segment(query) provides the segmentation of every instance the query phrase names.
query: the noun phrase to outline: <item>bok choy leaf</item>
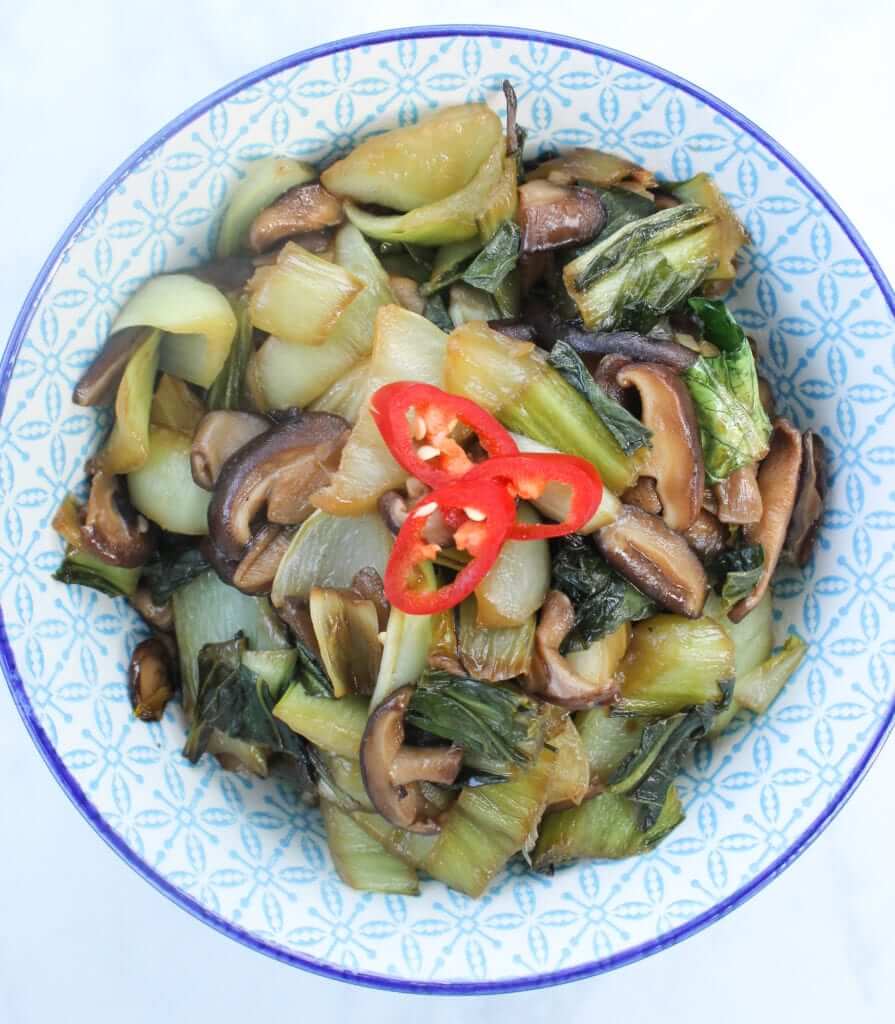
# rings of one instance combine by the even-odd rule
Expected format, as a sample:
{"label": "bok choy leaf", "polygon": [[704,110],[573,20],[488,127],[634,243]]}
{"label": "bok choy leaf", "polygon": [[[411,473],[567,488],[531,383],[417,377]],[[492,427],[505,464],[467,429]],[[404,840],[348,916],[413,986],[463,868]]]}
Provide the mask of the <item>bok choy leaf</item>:
{"label": "bok choy leaf", "polygon": [[240,632],[230,641],[207,644],[200,650],[198,658],[198,688],[192,723],[183,754],[194,763],[204,753],[216,731],[232,739],[243,741],[261,748],[269,771],[291,780],[302,790],[309,792],[314,790],[304,741],[273,715],[273,709],[281,694],[243,664],[242,657],[248,646],[244,636]]}
{"label": "bok choy leaf", "polygon": [[543,744],[543,724],[538,714],[536,702],[518,692],[440,671],[427,671],[421,678],[409,706],[406,718],[408,723],[423,731],[463,746],[465,767],[492,777],[494,781],[508,778],[516,767],[530,765]]}
{"label": "bok choy leaf", "polygon": [[737,469],[760,460],[767,453],[771,424],[760,400],[757,370],[747,338],[722,301],[691,299],[689,304],[703,322],[705,338],[721,350],[718,356],[702,356],[683,375],[694,402],[701,435],[707,482],[721,482]]}
{"label": "bok choy leaf", "polygon": [[640,746],[623,761],[610,781],[609,792],[627,795],[639,808],[639,829],[644,832],[653,828],[660,816],[669,792],[686,759],[700,739],[705,737],[715,720],[730,705],[735,683],[730,679],[719,684],[723,696],[716,702],[706,702],[680,714],[646,725],[640,738]]}
{"label": "bok choy leaf", "polygon": [[640,447],[650,447],[651,431],[621,405],[606,394],[598,385],[576,351],[566,342],[560,339],[556,341],[548,357],[548,361],[564,378],[573,387],[586,398],[624,452],[630,455]]}
{"label": "bok choy leaf", "polygon": [[645,619],[656,611],[656,604],[620,576],[604,561],[591,542],[579,535],[573,534],[554,541],[552,565],[552,586],[568,596],[575,609],[575,624],[564,644],[563,653],[587,648],[595,641],[613,632],[623,623]]}
{"label": "bok choy leaf", "polygon": [[722,611],[726,613],[739,600],[752,591],[761,575],[764,563],[764,551],[761,545],[756,543],[747,543],[724,551],[711,561],[707,570],[717,581],[715,587],[721,598]]}

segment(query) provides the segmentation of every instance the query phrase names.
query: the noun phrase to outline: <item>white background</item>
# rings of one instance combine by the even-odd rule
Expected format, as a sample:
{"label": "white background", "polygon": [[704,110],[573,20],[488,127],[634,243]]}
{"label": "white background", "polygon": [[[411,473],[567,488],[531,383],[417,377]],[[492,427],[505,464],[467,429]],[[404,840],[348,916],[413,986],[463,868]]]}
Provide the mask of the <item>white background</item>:
{"label": "white background", "polygon": [[[2,1024],[274,1021],[279,1019],[327,1022],[361,1013],[366,1024],[425,1016],[429,1022],[507,1018],[525,1021],[684,1022],[891,1021],[895,1012],[895,885],[893,881],[895,743],[884,752],[849,805],[814,847],[768,889],[711,929],[669,951],[608,976],[545,992],[457,1001],[375,992],[324,980],[276,963],[212,931],[161,897],[108,849],[72,807],[35,752],[3,686],[0,695],[0,1016]],[[432,2],[267,0],[155,0],[151,3],[63,0],[59,3],[0,1],[0,335],[4,339],[35,274],[61,231],[102,180],[138,145],[181,110],[229,81],[286,54],[350,34],[412,24],[483,21],[551,30],[587,38],[658,63],[719,95],[771,133],[813,172],[845,209],[891,276],[895,273],[895,212],[893,119],[895,14],[890,0],[702,2],[674,0]]]}

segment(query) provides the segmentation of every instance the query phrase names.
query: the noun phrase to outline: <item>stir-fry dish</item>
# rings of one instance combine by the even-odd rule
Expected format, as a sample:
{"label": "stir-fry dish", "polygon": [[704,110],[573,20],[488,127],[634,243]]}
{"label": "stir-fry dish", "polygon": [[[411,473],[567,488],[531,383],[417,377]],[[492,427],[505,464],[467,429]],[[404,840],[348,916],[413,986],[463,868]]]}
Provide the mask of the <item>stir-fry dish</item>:
{"label": "stir-fry dish", "polygon": [[129,599],[152,632],[131,654],[129,688],[135,715],[148,722],[183,711],[188,760],[214,755],[223,769],[277,780],[321,812],[335,869],[346,884],[369,891],[413,894],[423,873],[475,898],[519,854],[540,873],[580,858],[621,858],[645,853],[676,827],[685,815],[676,782],[696,744],[723,731],[738,713],[762,714],[800,663],[806,646],[795,633],[774,648],[770,584],[781,559],[804,566],[820,519],[825,487],[822,441],[775,414],[772,389],[758,371],[754,346],[723,301],[747,235],[710,176],[668,182],[619,156],[582,148],[525,161],[513,90],[506,84],[506,122],[483,103],[448,108],[419,123],[372,136],[322,171],[288,158],[259,159],[242,175],[219,224],[214,261],[151,278],[126,299],[106,344],[74,389],[76,404],[112,407],[111,432],[87,465],[83,491],[66,499],[53,521],[67,548],[56,579]]}

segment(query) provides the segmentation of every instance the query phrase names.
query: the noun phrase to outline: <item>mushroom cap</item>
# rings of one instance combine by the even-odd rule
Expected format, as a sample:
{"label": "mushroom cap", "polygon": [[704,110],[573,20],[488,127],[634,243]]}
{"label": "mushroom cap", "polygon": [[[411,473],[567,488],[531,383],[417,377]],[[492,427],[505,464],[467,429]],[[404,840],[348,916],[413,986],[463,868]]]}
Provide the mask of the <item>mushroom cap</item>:
{"label": "mushroom cap", "polygon": [[823,512],[823,506],[827,490],[827,475],[825,447],[821,437],[810,430],[802,435],[803,452],[796,501],[788,529],[784,551],[789,560],[801,568],[809,561]]}
{"label": "mushroom cap", "polygon": [[458,747],[410,748],[404,746],[404,718],[414,692],[414,686],[404,686],[394,692],[375,709],[368,720],[360,745],[360,766],[365,789],[375,809],[392,824],[411,832],[433,834],[441,830],[438,822],[429,816],[425,799],[418,783],[422,780],[448,784],[456,778],[462,762],[462,750]]}
{"label": "mushroom cap", "polygon": [[596,192],[587,188],[559,185],[546,180],[534,180],[521,185],[518,190],[517,218],[522,230],[521,251],[526,254],[556,249],[567,245],[584,243],[595,237],[605,226],[607,217],[604,205]]}
{"label": "mushroom cap", "polygon": [[717,505],[717,517],[723,523],[742,525],[759,522],[762,514],[762,499],[757,480],[757,463],[738,468],[726,479],[714,485],[713,489]]}
{"label": "mushroom cap", "polygon": [[193,436],[190,457],[192,477],[197,486],[209,491],[213,490],[224,463],[236,452],[252,439],[270,428],[270,421],[265,417],[251,413],[232,410],[216,410],[206,414],[199,423]]}
{"label": "mushroom cap", "polygon": [[701,508],[705,476],[700,434],[693,401],[684,383],[671,368],[657,363],[629,363],[616,374],[618,382],[623,387],[635,386],[640,394],[642,408],[641,419],[652,432],[651,446],[642,467],[643,474],[655,478],[665,523],[673,530],[686,531],[696,519]]}
{"label": "mushroom cap", "polygon": [[128,693],[135,715],[143,721],[158,721],[162,717],[166,704],[174,694],[174,665],[168,647],[158,637],[151,637],[138,644],[131,657],[128,673]]}
{"label": "mushroom cap", "polygon": [[574,625],[575,619],[574,607],[566,594],[555,590],[549,592],[542,607],[535,635],[535,647],[531,665],[526,680],[526,690],[547,702],[571,710],[580,710],[611,701],[618,693],[612,676],[596,680],[589,680],[578,674],[560,652],[560,648]]}
{"label": "mushroom cap", "polygon": [[733,606],[728,615],[731,621],[739,622],[758,604],[768,587],[780,557],[797,497],[802,461],[802,437],[796,428],[786,419],[778,418],[775,422],[768,454],[760,465],[757,478],[762,500],[763,509],[760,521],[745,528],[746,539],[761,544],[764,551],[764,561],[761,575],[752,591]]}
{"label": "mushroom cap", "polygon": [[82,546],[108,564],[129,568],[135,568],[145,564],[155,549],[159,530],[133,508],[120,486],[120,478],[98,469],[94,474],[80,532]]}
{"label": "mushroom cap", "polygon": [[145,337],[148,329],[141,327],[124,328],[112,334],[80,378],[73,389],[72,400],[76,405],[89,406],[110,404],[114,401],[118,386],[132,354]]}
{"label": "mushroom cap", "polygon": [[623,505],[617,519],[594,534],[597,546],[607,561],[639,589],[665,608],[695,619],[701,615],[707,593],[708,583],[704,568],[682,535],[672,530],[659,518],[630,505]]}
{"label": "mushroom cap", "polygon": [[344,218],[342,203],[318,183],[294,186],[257,215],[249,230],[248,243],[252,251],[259,252],[267,250],[287,238],[318,232],[341,223]]}
{"label": "mushroom cap", "polygon": [[251,539],[255,522],[264,509],[268,522],[286,525],[301,523],[314,510],[308,498],[327,483],[330,475],[337,465],[341,449],[350,431],[349,425],[340,417],[319,411],[290,416],[242,446],[226,461],[221,469],[208,510],[209,535],[225,559],[240,561]]}

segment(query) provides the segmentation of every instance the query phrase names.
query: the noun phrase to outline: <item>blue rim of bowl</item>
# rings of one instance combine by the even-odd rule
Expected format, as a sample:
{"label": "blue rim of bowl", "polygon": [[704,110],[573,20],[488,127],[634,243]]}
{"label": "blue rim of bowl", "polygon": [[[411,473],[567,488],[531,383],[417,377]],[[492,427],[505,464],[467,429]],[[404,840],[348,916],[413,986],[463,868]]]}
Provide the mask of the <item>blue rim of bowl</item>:
{"label": "blue rim of bowl", "polygon": [[[0,661],[18,711],[43,758],[71,801],[99,834],[137,873],[180,907],[226,935],[265,955],[323,976],[375,988],[420,994],[465,995],[512,992],[547,987],[589,977],[638,961],[701,931],[746,901],[782,872],[819,836],[849,798],[879,752],[895,721],[895,699],[857,764],[831,802],[787,850],[749,882],[709,910],[668,933],[620,953],[559,971],[492,981],[420,981],[345,969],[264,941],[208,910],[156,872],[111,828],[65,766],[35,714],[17,668],[0,607]],[[126,159],[90,198],[65,231],[40,270],[16,320],[0,364],[0,417],[3,411],[15,362],[36,308],[75,235],[108,195],[144,158],[182,128],[234,94],[274,74],[318,58],[361,47],[404,40],[458,36],[514,39],[562,47],[604,58],[646,74],[691,95],[728,119],[769,149],[832,216],[864,259],[894,316],[895,294],[880,266],[853,225],[824,189],[792,156],[759,127],[713,95],[670,72],[625,53],[579,39],[533,30],[483,25],[441,25],[387,30],[351,37],[296,53],[243,76],[203,99],[175,118]]]}

